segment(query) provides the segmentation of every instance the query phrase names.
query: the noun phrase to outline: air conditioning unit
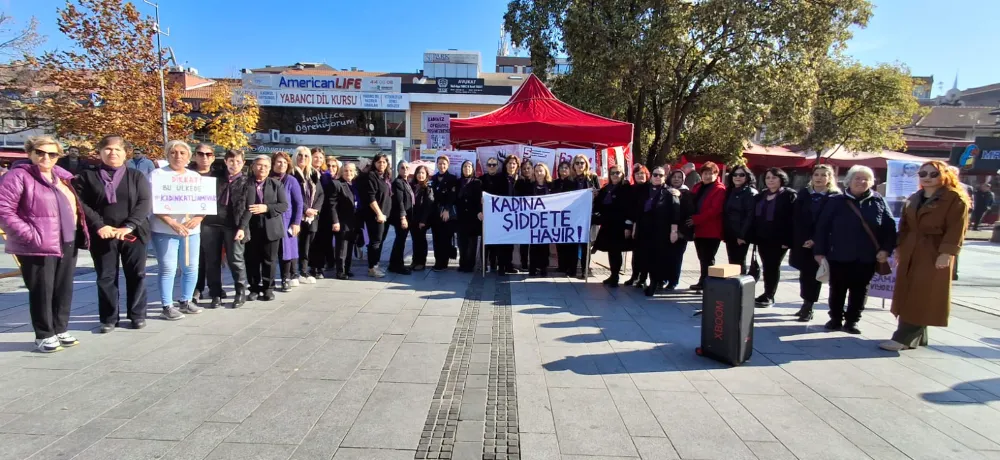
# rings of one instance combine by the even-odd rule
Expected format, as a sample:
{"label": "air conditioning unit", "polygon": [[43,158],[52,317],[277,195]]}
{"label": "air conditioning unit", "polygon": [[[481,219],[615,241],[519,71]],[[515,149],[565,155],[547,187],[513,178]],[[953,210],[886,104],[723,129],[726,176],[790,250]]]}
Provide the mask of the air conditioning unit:
{"label": "air conditioning unit", "polygon": [[292,138],[287,136],[285,137],[284,138],[284,143],[288,144],[292,143]]}
{"label": "air conditioning unit", "polygon": [[276,129],[272,129],[271,131],[270,129],[270,142],[273,143],[278,143],[279,141],[280,135],[280,131]]}

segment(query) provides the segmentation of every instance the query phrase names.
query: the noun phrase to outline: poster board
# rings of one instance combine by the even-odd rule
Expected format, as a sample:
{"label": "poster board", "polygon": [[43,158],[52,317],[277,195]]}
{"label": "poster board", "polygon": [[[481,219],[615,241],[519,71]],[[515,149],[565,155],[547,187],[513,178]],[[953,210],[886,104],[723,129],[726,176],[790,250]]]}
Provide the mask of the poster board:
{"label": "poster board", "polygon": [[502,244],[545,244],[574,243],[587,244],[590,240],[590,223],[593,199],[592,190],[579,190],[577,191],[539,196],[517,197],[495,196],[484,192],[483,221],[484,245]]}
{"label": "poster board", "polygon": [[[922,163],[920,162],[893,160],[887,160],[887,178],[885,194],[885,199],[898,226],[900,217],[907,198],[919,190],[919,179],[917,175]],[[869,297],[888,299],[892,298],[895,282],[895,262],[891,256],[889,262],[894,271],[888,275],[881,275],[875,274],[869,285]]]}
{"label": "poster board", "polygon": [[152,208],[153,214],[164,214],[217,215],[217,199],[216,178],[203,176],[154,174],[150,176],[152,181]]}

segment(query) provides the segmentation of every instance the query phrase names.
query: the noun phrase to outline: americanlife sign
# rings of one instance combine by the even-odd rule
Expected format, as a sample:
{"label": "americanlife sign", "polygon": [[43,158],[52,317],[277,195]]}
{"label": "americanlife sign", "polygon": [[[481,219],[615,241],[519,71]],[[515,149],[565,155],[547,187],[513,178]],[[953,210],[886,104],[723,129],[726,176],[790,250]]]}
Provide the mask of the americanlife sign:
{"label": "americanlife sign", "polygon": [[586,243],[590,241],[590,225],[592,209],[592,192],[588,190],[580,190],[571,192],[538,196],[509,197],[484,194],[483,222],[484,232],[484,244],[535,244]]}

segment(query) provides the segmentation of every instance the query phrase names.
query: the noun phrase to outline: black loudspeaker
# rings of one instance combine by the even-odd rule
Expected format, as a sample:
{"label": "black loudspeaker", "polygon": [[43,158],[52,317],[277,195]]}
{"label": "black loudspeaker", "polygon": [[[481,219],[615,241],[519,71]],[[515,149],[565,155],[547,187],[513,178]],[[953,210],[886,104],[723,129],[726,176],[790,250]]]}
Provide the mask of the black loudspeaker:
{"label": "black loudspeaker", "polygon": [[701,347],[696,350],[697,354],[731,365],[739,365],[748,360],[753,352],[754,278],[747,276],[728,278],[706,278],[704,285],[701,339]]}

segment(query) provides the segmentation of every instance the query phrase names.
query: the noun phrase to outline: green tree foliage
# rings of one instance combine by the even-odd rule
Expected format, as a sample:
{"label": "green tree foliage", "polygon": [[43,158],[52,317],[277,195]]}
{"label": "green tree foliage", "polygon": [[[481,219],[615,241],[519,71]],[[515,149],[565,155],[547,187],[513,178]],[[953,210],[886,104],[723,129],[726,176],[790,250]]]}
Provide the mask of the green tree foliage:
{"label": "green tree foliage", "polygon": [[[510,1],[504,21],[514,43],[531,50],[535,73],[545,70],[539,65],[557,54],[568,54],[574,69],[553,84],[558,96],[581,108],[634,123],[636,127],[633,149],[651,165],[662,164],[685,152],[708,153],[737,159],[747,139],[764,124],[775,123],[785,126],[799,126],[807,121],[815,98],[818,64],[850,38],[850,26],[865,26],[872,12],[869,0],[514,0]],[[534,56],[543,51],[546,57]]]}

